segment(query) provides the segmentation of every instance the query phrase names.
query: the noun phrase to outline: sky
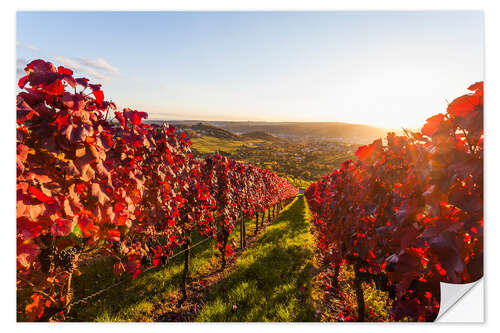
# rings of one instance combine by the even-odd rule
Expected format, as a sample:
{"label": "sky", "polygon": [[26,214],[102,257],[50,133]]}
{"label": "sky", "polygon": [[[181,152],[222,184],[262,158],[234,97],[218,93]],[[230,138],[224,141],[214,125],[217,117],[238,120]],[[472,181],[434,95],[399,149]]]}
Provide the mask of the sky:
{"label": "sky", "polygon": [[396,12],[370,11],[362,12],[332,11],[328,12],[18,12],[16,21],[17,77],[21,76],[27,62],[41,58],[74,70],[76,75],[87,77],[96,83],[101,83],[106,99],[115,101],[119,108],[127,107],[148,112],[153,119],[166,119],[343,122],[364,124],[393,129],[421,127],[429,116],[446,111],[446,104],[466,92],[469,85],[484,79],[484,17],[481,11],[448,11]]}

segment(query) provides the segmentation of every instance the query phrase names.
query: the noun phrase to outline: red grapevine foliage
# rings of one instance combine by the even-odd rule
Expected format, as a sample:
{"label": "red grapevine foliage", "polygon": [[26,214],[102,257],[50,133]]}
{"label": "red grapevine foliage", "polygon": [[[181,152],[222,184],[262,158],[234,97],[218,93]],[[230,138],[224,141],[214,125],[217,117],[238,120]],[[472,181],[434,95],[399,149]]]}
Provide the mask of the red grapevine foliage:
{"label": "red grapevine foliage", "polygon": [[202,167],[203,183],[208,185],[215,201],[213,206],[216,224],[218,241],[216,247],[222,252],[222,267],[226,264],[225,258],[232,256],[232,250],[227,240],[235,227],[236,222],[243,217],[254,217],[256,212],[297,195],[298,190],[284,179],[266,169],[260,169],[254,166],[236,161],[217,154],[207,157]]}
{"label": "red grapevine foliage", "polygon": [[[253,216],[256,211],[295,196],[298,190],[276,174],[217,155],[208,156],[204,161],[196,161],[190,151],[191,143],[184,134],[165,124],[161,126],[141,123],[148,113],[128,109],[118,112],[113,102],[105,101],[100,84],[90,84],[87,78],[74,78],[72,70],[41,60],[34,60],[25,67],[26,75],[19,80],[20,92],[17,97],[17,289],[29,292],[31,301],[25,308],[26,319],[31,320],[63,319],[63,313],[70,301],[71,274],[77,273],[81,256],[112,256],[115,260],[114,269],[117,274],[128,272],[135,278],[144,269],[164,263],[175,249],[190,241],[191,231],[196,230],[206,237],[218,237],[218,246],[224,254],[230,256],[232,252],[225,235],[230,234],[238,217]],[[115,115],[113,120],[106,119],[112,111]]]}
{"label": "red grapevine foliage", "polygon": [[346,161],[340,169],[312,184],[306,191],[308,202],[314,214],[318,235],[317,243],[326,261],[338,270],[342,263],[353,265],[358,276],[373,279],[382,290],[387,290],[394,299],[391,311],[391,319],[398,320],[408,317],[421,321],[433,321],[438,314],[440,299],[440,282],[457,283],[469,283],[481,278],[483,273],[483,84],[479,82],[469,87],[470,93],[457,98],[448,105],[446,114],[439,114],[429,118],[419,133],[406,132],[407,136],[399,136],[389,133],[385,144],[380,140],[359,148],[356,153],[358,161]]}

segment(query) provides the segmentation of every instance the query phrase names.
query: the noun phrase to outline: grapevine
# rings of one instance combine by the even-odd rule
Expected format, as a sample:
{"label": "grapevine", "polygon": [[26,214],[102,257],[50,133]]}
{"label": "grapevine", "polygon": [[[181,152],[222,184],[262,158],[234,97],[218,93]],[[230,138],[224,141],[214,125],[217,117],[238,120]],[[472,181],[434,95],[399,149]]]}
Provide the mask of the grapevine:
{"label": "grapevine", "polygon": [[91,84],[87,78],[75,78],[70,69],[38,59],[31,62],[25,68],[26,75],[19,80],[20,92],[17,97],[17,159],[17,291],[30,296],[24,310],[27,320],[63,320],[71,295],[71,276],[79,273],[78,267],[82,257],[110,256],[115,259],[114,270],[116,274],[130,274],[135,278],[143,271],[166,262],[176,248],[189,247],[193,230],[206,237],[219,239],[218,246],[225,256],[232,256],[232,251],[225,235],[231,232],[237,220],[254,215],[254,209],[262,210],[297,195],[297,189],[274,173],[213,154],[202,161],[195,160],[191,152],[191,143],[187,136],[170,125],[149,125],[141,121],[148,117],[147,113],[129,109],[117,110],[115,103],[106,100],[100,84]]}
{"label": "grapevine", "polygon": [[430,117],[419,132],[406,131],[404,137],[389,133],[385,141],[378,140],[357,150],[358,161],[346,161],[341,168],[310,185],[305,194],[313,212],[317,236],[317,244],[325,261],[338,271],[342,264],[353,265],[356,276],[355,281],[358,297],[358,320],[364,320],[364,305],[361,282],[371,280],[383,281],[379,286],[394,298],[390,312],[393,320],[409,318],[420,321],[433,321],[438,314],[440,299],[440,282],[457,283],[468,283],[478,280],[483,274],[483,82],[478,82],[469,87],[470,93],[457,98],[448,105],[446,113]]}

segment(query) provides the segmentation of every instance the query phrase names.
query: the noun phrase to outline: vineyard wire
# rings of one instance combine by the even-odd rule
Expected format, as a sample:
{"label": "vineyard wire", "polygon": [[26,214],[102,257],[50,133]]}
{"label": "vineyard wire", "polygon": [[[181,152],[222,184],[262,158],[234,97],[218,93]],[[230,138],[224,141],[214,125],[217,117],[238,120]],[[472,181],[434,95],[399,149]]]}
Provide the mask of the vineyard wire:
{"label": "vineyard wire", "polygon": [[[119,285],[128,280],[129,280],[127,276],[126,278],[122,279],[111,285],[98,291],[91,294],[77,301],[73,302],[68,307],[72,307],[83,302],[86,302],[95,297]],[[172,259],[181,254],[187,251],[188,249],[184,249],[168,258],[168,262],[160,266],[167,266],[167,265]],[[189,249],[193,249],[194,248],[199,245],[207,241],[207,240],[211,240],[213,238],[206,238],[189,247]],[[158,267],[159,265],[157,266],[152,266],[144,270],[143,273]]]}
{"label": "vineyard wire", "polygon": [[[122,279],[107,287],[91,294],[77,301],[71,303],[69,307],[72,307],[83,302],[86,302],[95,297],[121,284],[130,279],[127,277],[123,279]],[[183,249],[169,258],[166,264],[160,266],[167,266],[167,265],[172,259],[181,254],[187,251],[188,249]],[[191,246],[188,248],[191,249],[207,241],[207,240],[211,240],[213,238],[206,238]],[[159,266],[151,266],[143,271],[143,273],[158,267]]]}

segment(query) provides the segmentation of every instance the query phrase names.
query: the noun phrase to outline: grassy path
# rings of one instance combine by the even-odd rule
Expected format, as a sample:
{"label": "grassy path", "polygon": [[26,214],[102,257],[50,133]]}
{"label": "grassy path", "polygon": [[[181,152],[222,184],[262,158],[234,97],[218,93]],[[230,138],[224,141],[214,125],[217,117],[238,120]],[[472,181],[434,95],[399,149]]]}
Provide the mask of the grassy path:
{"label": "grassy path", "polygon": [[[184,255],[175,258],[165,266],[149,271],[106,292],[87,303],[73,307],[67,320],[74,321],[122,322],[127,321],[154,321],[159,316],[170,311],[178,311],[175,305],[180,296],[179,286],[181,279],[184,263]],[[114,283],[122,278],[113,274],[111,261],[106,259],[96,261],[81,270],[84,274],[74,278],[73,284],[74,292],[74,299],[79,299]],[[191,263],[190,267],[191,275],[190,281],[195,284],[206,275],[212,273],[215,267],[220,267],[220,256],[219,251],[214,249],[215,240],[210,240],[192,249]],[[245,222],[248,233],[253,233],[255,228],[255,219],[250,219]],[[236,228],[230,237],[237,245],[239,237],[239,228]],[[193,242],[196,243],[202,239],[198,233],[194,233]],[[239,253],[239,249],[235,249],[235,254]]]}
{"label": "grassy path", "polygon": [[208,301],[202,308],[195,321],[315,321],[313,304],[311,295],[312,291],[311,279],[314,266],[313,239],[310,233],[308,220],[309,216],[304,197],[299,195],[282,213],[272,225],[268,226],[264,233],[256,240],[252,247],[247,249],[237,261],[233,269],[216,287],[209,296]]}
{"label": "grassy path", "polygon": [[[176,257],[168,264],[140,275],[137,279],[130,280],[85,303],[73,307],[67,319],[71,321],[200,321],[240,322],[263,321],[280,322],[287,321],[343,321],[338,316],[348,305],[353,311],[347,314],[356,315],[356,296],[352,286],[353,272],[351,267],[345,266],[340,270],[339,281],[342,299],[333,290],[325,289],[321,274],[331,273],[328,267],[316,267],[313,236],[310,232],[309,211],[304,197],[300,195],[289,204],[271,224],[266,223],[266,228],[255,235],[255,220],[247,219],[248,247],[242,250],[237,248],[239,241],[239,228],[235,229],[230,238],[233,243],[234,254],[224,271],[220,271],[220,254],[214,247],[215,240],[208,241],[193,249],[190,268],[191,274],[188,290],[188,300],[179,307],[176,302],[180,299],[179,285],[183,268],[183,256]],[[112,264],[109,259],[97,260],[82,268],[82,275],[73,277],[74,299],[80,299],[123,278],[113,275]],[[364,283],[365,304],[374,314],[373,320],[388,320],[387,304],[388,296],[373,285]],[[193,243],[203,239],[196,233]]]}
{"label": "grassy path", "polygon": [[[183,265],[183,256],[177,257],[164,267],[144,273],[137,278],[110,290],[87,303],[73,307],[68,320],[73,321],[148,321],[162,320],[163,315],[189,313],[174,320],[221,321],[314,321],[314,311],[311,299],[312,288],[311,283],[313,264],[313,240],[309,231],[308,214],[304,197],[299,196],[283,210],[280,216],[263,231],[249,239],[248,248],[243,251],[235,249],[236,262],[229,265],[224,272],[215,271],[220,264],[219,252],[214,249],[214,241],[208,241],[192,250],[190,296],[190,302],[186,302],[181,308],[176,307],[176,301],[180,298],[179,286]],[[112,273],[112,266],[110,262],[98,260],[82,269],[82,275],[73,279],[74,299],[79,299],[120,279]],[[254,235],[255,220],[246,220],[247,233]],[[239,231],[237,227],[230,238],[236,241],[239,239]],[[204,285],[198,284],[204,281]]]}

